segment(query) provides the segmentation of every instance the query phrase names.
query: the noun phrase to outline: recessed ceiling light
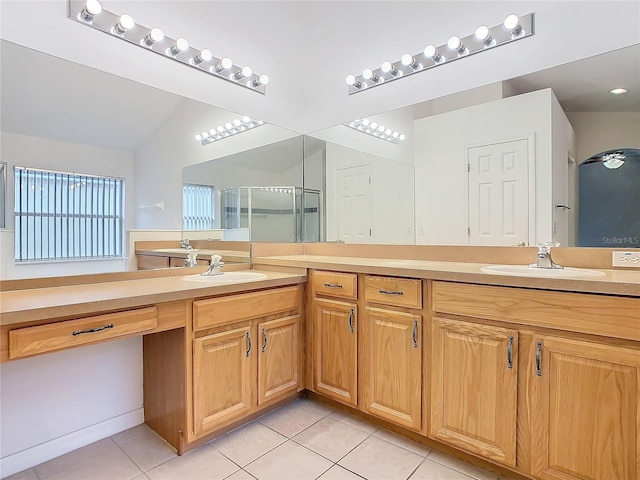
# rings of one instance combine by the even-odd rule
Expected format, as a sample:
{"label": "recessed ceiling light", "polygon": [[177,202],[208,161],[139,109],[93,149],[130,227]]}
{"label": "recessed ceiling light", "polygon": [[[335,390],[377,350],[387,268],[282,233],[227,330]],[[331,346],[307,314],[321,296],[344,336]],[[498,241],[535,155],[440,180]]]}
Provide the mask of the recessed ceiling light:
{"label": "recessed ceiling light", "polygon": [[610,89],[610,93],[616,95],[624,94],[628,93],[628,90],[624,88],[615,88],[611,90]]}

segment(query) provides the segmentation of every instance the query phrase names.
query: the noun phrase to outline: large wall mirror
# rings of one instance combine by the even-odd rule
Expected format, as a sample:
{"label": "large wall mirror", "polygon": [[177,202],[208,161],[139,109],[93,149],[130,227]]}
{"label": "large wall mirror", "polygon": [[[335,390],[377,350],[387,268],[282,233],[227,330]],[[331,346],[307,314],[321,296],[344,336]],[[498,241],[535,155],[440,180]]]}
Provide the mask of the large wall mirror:
{"label": "large wall mirror", "polygon": [[[637,45],[514,79],[368,117],[364,123],[378,127],[377,135],[394,130],[406,137],[397,144],[364,133],[362,118],[355,129],[343,124],[308,135],[309,148],[305,160],[305,186],[323,192],[321,240],[356,243],[486,245],[531,245],[550,240],[565,246],[601,246],[636,247],[640,245],[640,212],[637,204],[640,179],[636,165],[640,160],[634,150],[640,147],[640,49]],[[602,152],[626,149],[626,162],[614,168],[602,161]],[[609,90],[626,85],[630,92],[613,96]],[[606,181],[607,190],[595,189]],[[585,162],[596,154],[596,162]],[[589,175],[578,173],[588,167]]]}

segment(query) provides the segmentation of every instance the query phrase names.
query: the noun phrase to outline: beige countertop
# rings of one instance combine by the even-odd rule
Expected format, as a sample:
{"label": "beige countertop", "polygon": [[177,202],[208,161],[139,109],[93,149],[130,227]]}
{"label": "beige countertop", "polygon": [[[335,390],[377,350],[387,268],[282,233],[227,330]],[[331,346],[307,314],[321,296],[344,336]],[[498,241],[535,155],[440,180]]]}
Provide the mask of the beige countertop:
{"label": "beige countertop", "polygon": [[192,250],[176,248],[177,249],[138,249],[135,251],[136,255],[145,255],[171,257],[186,258],[188,253],[195,252],[198,258],[204,258],[210,260],[212,255],[218,255],[222,256],[222,261],[227,262],[250,263],[250,256],[249,252],[234,250],[206,249],[194,249]]}
{"label": "beige countertop", "polygon": [[10,325],[58,317],[91,314],[96,312],[135,307],[190,298],[232,293],[306,282],[307,278],[306,273],[286,273],[255,270],[266,275],[266,279],[241,281],[215,285],[185,280],[183,276],[172,276],[108,282],[6,291],[0,292],[0,325]]}
{"label": "beige countertop", "polygon": [[640,271],[602,270],[604,276],[585,278],[541,278],[484,273],[480,269],[488,264],[416,260],[408,259],[391,259],[313,255],[290,255],[288,256],[274,256],[254,258],[253,262],[257,269],[261,265],[289,267],[299,267],[339,271],[378,274],[482,284],[578,292],[640,296]]}

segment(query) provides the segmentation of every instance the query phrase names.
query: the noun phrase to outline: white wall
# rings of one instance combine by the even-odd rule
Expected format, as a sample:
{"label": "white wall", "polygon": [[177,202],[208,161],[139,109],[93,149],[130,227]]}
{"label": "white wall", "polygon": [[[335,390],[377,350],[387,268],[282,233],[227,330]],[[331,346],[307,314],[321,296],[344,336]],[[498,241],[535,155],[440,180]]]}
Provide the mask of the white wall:
{"label": "white wall", "polygon": [[[22,166],[76,173],[120,177],[124,179],[125,193],[124,232],[133,225],[133,197],[132,192],[134,185],[133,155],[128,152],[11,133],[2,131],[0,135],[0,158],[8,163],[7,174],[7,230],[0,235],[2,259],[0,266],[0,278],[5,279],[68,275],[126,270],[124,259],[69,262],[59,262],[15,265],[14,260],[14,245],[12,228],[14,223],[14,185],[13,166]],[[126,246],[122,247],[126,255]]]}
{"label": "white wall", "polygon": [[504,99],[422,119],[415,122],[415,175],[417,244],[443,244],[466,245],[468,241],[467,230],[468,226],[466,152],[469,146],[534,137],[535,158],[529,160],[535,162],[535,232],[530,232],[530,236],[540,241],[552,238],[551,227],[551,213],[552,194],[551,171],[552,143],[551,134],[551,101],[553,94],[549,89]]}
{"label": "white wall", "polygon": [[371,165],[372,185],[371,189],[373,222],[373,230],[372,243],[389,244],[414,244],[414,214],[413,167],[408,165],[327,142],[326,149],[326,241],[338,241],[337,223],[338,207],[337,196],[336,169],[356,166]]}

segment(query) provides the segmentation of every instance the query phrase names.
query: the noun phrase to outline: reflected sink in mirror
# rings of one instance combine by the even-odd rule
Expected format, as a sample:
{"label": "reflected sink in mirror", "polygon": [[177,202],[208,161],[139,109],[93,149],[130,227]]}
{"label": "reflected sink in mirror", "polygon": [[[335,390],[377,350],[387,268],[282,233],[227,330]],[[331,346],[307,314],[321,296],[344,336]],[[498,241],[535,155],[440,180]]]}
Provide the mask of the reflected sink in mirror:
{"label": "reflected sink in mirror", "polygon": [[267,278],[266,274],[250,271],[234,271],[230,272],[225,272],[219,275],[213,275],[205,276],[198,274],[183,277],[183,280],[204,283],[216,283],[220,284],[227,283],[236,283],[240,282],[261,280]]}
{"label": "reflected sink in mirror", "polygon": [[596,270],[566,267],[562,269],[551,269],[531,267],[527,265],[489,265],[481,268],[481,272],[492,274],[530,277],[553,278],[580,278],[605,276],[604,272]]}

